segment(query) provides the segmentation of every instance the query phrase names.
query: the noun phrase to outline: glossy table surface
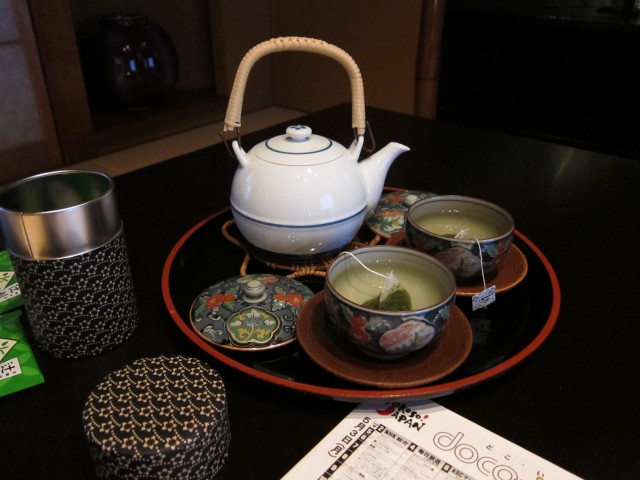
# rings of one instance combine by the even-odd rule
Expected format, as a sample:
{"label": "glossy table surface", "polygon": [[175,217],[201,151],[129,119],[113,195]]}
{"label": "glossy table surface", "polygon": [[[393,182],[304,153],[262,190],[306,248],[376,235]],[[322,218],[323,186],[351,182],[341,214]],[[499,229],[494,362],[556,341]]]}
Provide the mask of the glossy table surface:
{"label": "glossy table surface", "polygon": [[[634,246],[639,232],[640,162],[554,144],[369,108],[366,112],[379,147],[395,140],[412,148],[391,166],[386,185],[441,193],[477,196],[501,205],[512,213],[518,230],[537,245],[554,267],[561,289],[561,308],[555,328],[536,352],[512,370],[483,384],[436,399],[440,404],[583,478],[637,478],[640,474],[636,429],[640,423],[638,386],[640,324],[637,310],[640,262]],[[140,357],[179,354],[204,359],[218,370],[226,383],[233,439],[228,460],[216,479],[280,478],[356,405],[352,403],[296,392],[256,380],[222,364],[192,343],[177,327],[166,309],[161,290],[161,274],[169,252],[184,233],[209,215],[227,207],[232,176],[236,165],[221,144],[116,178],[116,190],[131,260],[141,319],[139,328],[125,344],[99,357],[71,361],[56,359],[36,350],[36,355],[46,380],[45,384],[0,398],[0,477],[5,479],[92,478],[93,469],[84,438],[81,415],[88,394],[105,375]],[[310,115],[303,120],[317,132],[345,144],[350,141],[350,106],[343,105]],[[245,148],[285,130],[282,125],[242,138]],[[220,256],[221,274],[228,269],[227,258]]]}

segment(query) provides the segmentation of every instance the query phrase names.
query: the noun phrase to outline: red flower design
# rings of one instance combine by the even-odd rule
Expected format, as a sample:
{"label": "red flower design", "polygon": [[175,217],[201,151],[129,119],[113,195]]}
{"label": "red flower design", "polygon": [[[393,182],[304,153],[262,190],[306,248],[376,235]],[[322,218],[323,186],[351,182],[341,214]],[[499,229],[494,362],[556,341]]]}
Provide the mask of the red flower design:
{"label": "red flower design", "polygon": [[283,293],[275,293],[274,298],[279,301],[285,302],[295,307],[303,306],[304,300],[301,294],[297,293],[281,294]]}
{"label": "red flower design", "polygon": [[266,277],[261,279],[262,283],[265,285],[276,283],[280,282],[279,281],[279,279],[277,277],[273,276],[269,277]]}
{"label": "red flower design", "polygon": [[354,341],[361,344],[365,344],[371,342],[371,337],[367,332],[365,328],[366,324],[366,319],[359,315],[353,315],[348,333],[348,334]]}
{"label": "red flower design", "polygon": [[207,308],[211,309],[216,307],[220,305],[225,302],[236,300],[236,295],[229,293],[225,294],[214,294],[209,297],[206,302]]}
{"label": "red flower design", "polygon": [[402,204],[404,199],[403,200],[403,196],[400,194],[389,194],[385,197],[385,201],[398,203]]}

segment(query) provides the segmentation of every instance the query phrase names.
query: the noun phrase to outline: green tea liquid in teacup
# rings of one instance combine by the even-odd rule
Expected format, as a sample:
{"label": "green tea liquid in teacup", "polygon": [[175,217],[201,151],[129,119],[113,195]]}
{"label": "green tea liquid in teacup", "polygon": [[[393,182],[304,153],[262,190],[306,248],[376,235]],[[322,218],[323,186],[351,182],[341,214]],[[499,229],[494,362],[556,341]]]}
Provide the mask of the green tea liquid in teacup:
{"label": "green tea liquid in teacup", "polygon": [[437,235],[453,238],[466,239],[484,239],[495,238],[503,233],[498,222],[492,219],[472,212],[434,212],[422,215],[416,220],[416,224],[422,228]]}
{"label": "green tea liquid in teacup", "polygon": [[[392,271],[368,264],[367,268],[378,273],[373,273],[352,260],[352,265],[335,275],[332,281],[335,290],[352,302],[364,306],[379,294],[382,290],[387,278]],[[447,295],[446,285],[435,275],[425,278],[425,268],[419,268],[409,263],[394,263],[392,272],[401,286],[406,289],[411,300],[411,309],[416,310],[426,308],[442,301]]]}

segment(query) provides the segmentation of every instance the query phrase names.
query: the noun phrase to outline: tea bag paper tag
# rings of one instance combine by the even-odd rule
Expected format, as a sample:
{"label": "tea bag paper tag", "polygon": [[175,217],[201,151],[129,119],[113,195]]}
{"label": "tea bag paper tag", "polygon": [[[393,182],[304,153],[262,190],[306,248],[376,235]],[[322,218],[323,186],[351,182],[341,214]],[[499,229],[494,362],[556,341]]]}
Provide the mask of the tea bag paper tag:
{"label": "tea bag paper tag", "polygon": [[492,303],[495,302],[496,296],[496,289],[495,284],[489,287],[476,294],[472,298],[472,310],[475,311],[481,308],[485,308]]}

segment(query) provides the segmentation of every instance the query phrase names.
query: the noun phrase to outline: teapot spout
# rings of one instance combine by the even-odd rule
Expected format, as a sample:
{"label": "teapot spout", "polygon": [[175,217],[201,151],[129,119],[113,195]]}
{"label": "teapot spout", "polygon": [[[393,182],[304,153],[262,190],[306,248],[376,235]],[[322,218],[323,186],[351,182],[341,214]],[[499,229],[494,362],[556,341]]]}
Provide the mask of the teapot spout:
{"label": "teapot spout", "polygon": [[389,168],[398,156],[402,153],[410,150],[410,148],[396,142],[392,142],[368,158],[358,163],[359,167],[364,180],[364,184],[367,192],[367,212],[375,209],[382,193],[385,181]]}

